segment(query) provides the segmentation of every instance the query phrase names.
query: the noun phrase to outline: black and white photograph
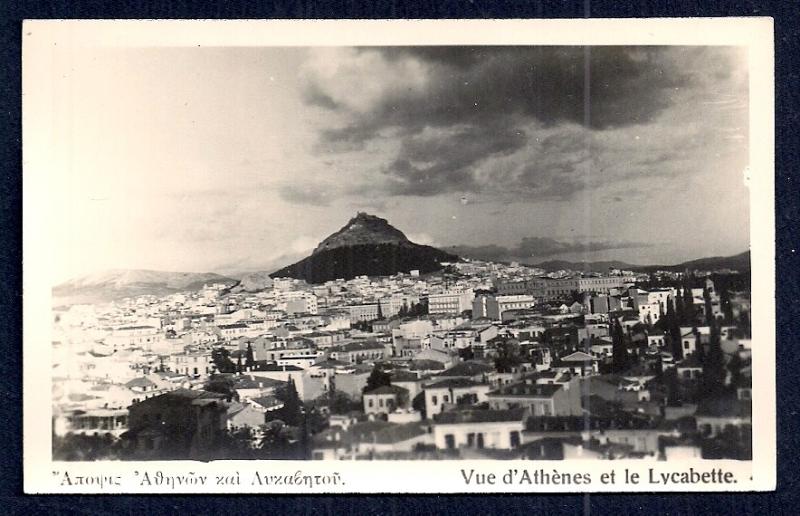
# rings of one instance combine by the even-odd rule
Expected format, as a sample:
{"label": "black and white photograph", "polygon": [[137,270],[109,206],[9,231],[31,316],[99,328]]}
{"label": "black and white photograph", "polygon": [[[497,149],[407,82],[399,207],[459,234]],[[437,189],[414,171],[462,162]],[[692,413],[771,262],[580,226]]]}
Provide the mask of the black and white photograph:
{"label": "black and white photograph", "polygon": [[666,488],[686,490],[705,466],[723,491],[738,481],[714,464],[732,464],[742,485],[753,476],[757,399],[774,400],[774,321],[769,298],[774,264],[751,257],[755,240],[773,232],[755,222],[754,189],[770,185],[772,171],[757,167],[753,116],[754,53],[746,44],[538,42],[418,43],[405,24],[406,42],[348,44],[308,37],[309,43],[250,44],[245,37],[225,45],[172,34],[161,24],[138,22],[153,39],[114,40],[114,25],[100,23],[96,42],[89,23],[33,23],[24,26],[29,53],[24,80],[27,159],[26,217],[41,231],[26,249],[26,276],[38,284],[35,339],[26,332],[25,363],[37,371],[35,400],[25,410],[37,424],[37,456],[62,467],[136,463],[139,472],[153,463],[253,463],[263,472],[297,460],[348,469],[368,462],[388,474],[377,489],[392,490],[390,475],[450,465],[461,483],[480,482],[480,465],[522,464],[537,483],[577,489],[600,480],[553,469],[631,460],[644,468],[701,465],[662,477]]}

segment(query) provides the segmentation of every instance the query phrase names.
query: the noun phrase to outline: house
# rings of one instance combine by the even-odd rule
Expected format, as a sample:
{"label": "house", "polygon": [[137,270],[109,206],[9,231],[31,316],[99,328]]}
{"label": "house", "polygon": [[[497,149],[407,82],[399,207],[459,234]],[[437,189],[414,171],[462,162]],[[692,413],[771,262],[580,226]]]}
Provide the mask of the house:
{"label": "house", "polygon": [[445,371],[446,365],[440,361],[427,359],[414,359],[408,362],[408,370],[416,373],[420,375],[435,374]]}
{"label": "house", "polygon": [[345,394],[353,400],[360,400],[368,379],[372,371],[372,366],[362,365],[357,365],[352,369],[337,372],[333,382],[333,389],[337,392]]}
{"label": "house", "polygon": [[414,398],[423,391],[423,384],[427,377],[422,378],[415,372],[397,369],[391,372],[391,384],[401,387],[408,390],[409,399],[413,401]]}
{"label": "house", "polygon": [[434,361],[444,365],[441,369],[445,369],[454,365],[457,361],[457,356],[452,353],[440,350],[429,349],[425,349],[415,352],[411,358],[414,361]]}
{"label": "house", "polygon": [[239,399],[243,400],[251,398],[255,398],[274,393],[275,389],[283,385],[285,382],[265,377],[256,377],[250,374],[234,377],[233,389],[237,392]]}
{"label": "house", "polygon": [[695,418],[698,430],[703,436],[712,438],[717,436],[728,427],[734,427],[739,429],[752,426],[752,406],[750,400],[741,400],[731,396],[726,397],[703,400],[699,405],[695,414]]}
{"label": "house", "polygon": [[175,389],[178,387],[169,382],[165,381],[156,375],[152,374],[150,375],[137,377],[123,384],[134,394],[133,401],[140,401],[143,399],[151,398]]}
{"label": "house", "polygon": [[257,428],[265,423],[264,412],[258,410],[251,405],[246,403],[241,403],[235,402],[228,405],[226,427],[229,430],[245,428]]}
{"label": "house", "polygon": [[445,378],[437,377],[432,379],[434,383],[430,383],[424,387],[425,399],[426,417],[431,418],[445,410],[449,407],[464,404],[473,405],[487,400],[486,396],[490,389],[490,385],[477,382],[469,378],[457,377]]}
{"label": "house", "polygon": [[435,446],[439,449],[452,450],[462,448],[514,449],[521,444],[521,433],[524,427],[523,420],[526,412],[522,409],[511,410],[456,410],[444,412],[438,415],[434,422],[433,430]]}
{"label": "house", "polygon": [[695,380],[701,378],[703,371],[703,367],[694,353],[683,360],[679,362],[676,366],[677,378],[684,380]]}
{"label": "house", "polygon": [[328,356],[332,359],[353,364],[365,362],[372,362],[384,360],[387,356],[385,345],[375,341],[368,341],[364,342],[352,342],[347,344],[334,346],[328,349]]}
{"label": "house", "polygon": [[[573,439],[577,437],[585,445],[592,442],[594,446],[623,446],[622,456],[619,449],[610,456],[605,449],[601,454],[608,458],[627,456],[632,452],[657,457],[659,450],[659,440],[665,436],[676,436],[680,435],[673,426],[662,427],[653,423],[650,418],[633,415],[623,412],[601,416],[559,417],[536,417],[527,419],[523,439],[523,443],[534,442],[547,438]],[[565,459],[571,454],[565,453]]]}
{"label": "house", "polygon": [[364,393],[363,398],[364,414],[386,414],[392,412],[398,408],[405,407],[410,403],[408,396],[408,390],[394,385],[385,385]]}
{"label": "house", "polygon": [[282,401],[275,397],[270,395],[266,395],[253,398],[246,399],[246,404],[263,415],[264,413],[283,408],[284,404]]}
{"label": "house", "polygon": [[232,340],[248,334],[249,326],[243,323],[233,323],[229,324],[219,324],[216,328],[217,335],[224,341],[230,341]]}
{"label": "house", "polygon": [[118,437],[128,429],[128,410],[123,408],[96,408],[85,410],[78,409],[64,412],[55,416],[54,431],[57,435],[63,435],[67,433],[90,435],[109,435]]}
{"label": "house", "polygon": [[129,430],[125,437],[129,442],[134,455],[138,458],[183,459],[202,457],[207,450],[222,436],[226,429],[228,405],[224,400],[225,395],[201,390],[176,389],[176,390],[134,403],[129,407]]}
{"label": "house", "polygon": [[345,428],[338,426],[333,426],[314,436],[312,447],[312,460],[338,460],[361,458],[380,458],[381,454],[392,456],[399,454],[405,454],[410,458],[418,445],[433,445],[433,436],[428,430],[426,425],[419,423],[400,424],[376,420],[351,424]]}
{"label": "house", "polygon": [[430,348],[436,350],[448,352],[448,351],[468,348],[472,346],[476,334],[470,330],[449,330],[451,331],[437,332],[433,333],[430,337]]}
{"label": "house", "polygon": [[592,356],[600,360],[612,357],[613,351],[613,343],[610,337],[600,337],[591,340],[590,351]]}
{"label": "house", "polygon": [[576,379],[566,384],[544,384],[521,382],[487,393],[490,408],[498,410],[507,409],[524,408],[529,416],[577,416],[582,415],[580,384]]}
{"label": "house", "polygon": [[475,381],[482,381],[483,377],[494,371],[496,369],[487,363],[479,361],[469,361],[460,362],[436,376],[441,379],[454,378],[460,378],[469,379]]}
{"label": "house", "polygon": [[663,348],[667,344],[665,335],[663,331],[655,331],[648,332],[647,338],[648,340],[647,342],[648,348],[653,348],[658,349]]}
{"label": "house", "polygon": [[311,378],[319,379],[323,386],[323,390],[328,391],[335,389],[335,378],[337,374],[353,370],[352,364],[336,360],[328,359],[319,361],[307,368],[308,374]]}
{"label": "house", "polygon": [[200,351],[184,351],[186,352],[170,355],[168,362],[168,366],[170,370],[176,373],[194,377],[212,374],[216,369],[210,352]]}
{"label": "house", "polygon": [[551,364],[551,369],[564,373],[570,373],[577,376],[588,376],[598,373],[598,359],[591,355],[581,351],[576,351]]}

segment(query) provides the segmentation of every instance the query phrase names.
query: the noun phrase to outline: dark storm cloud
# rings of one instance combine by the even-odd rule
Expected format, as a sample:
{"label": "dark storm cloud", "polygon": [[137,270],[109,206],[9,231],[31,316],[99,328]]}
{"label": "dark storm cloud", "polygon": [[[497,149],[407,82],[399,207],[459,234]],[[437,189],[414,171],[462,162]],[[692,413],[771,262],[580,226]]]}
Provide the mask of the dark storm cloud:
{"label": "dark storm cloud", "polygon": [[455,190],[476,191],[480,189],[472,173],[471,167],[485,159],[496,156],[509,154],[523,147],[528,140],[522,131],[501,128],[491,131],[492,137],[486,138],[486,131],[470,126],[454,131],[436,135],[416,135],[404,139],[397,157],[383,172],[390,178],[388,185],[390,193],[398,195],[410,195],[431,196],[442,192]]}
{"label": "dark storm cloud", "polygon": [[[684,84],[688,79],[677,70],[667,66],[668,61],[659,58],[664,50],[658,48],[596,47],[586,50],[582,47],[428,47],[420,48],[364,49],[363,52],[377,51],[392,59],[410,57],[421,60],[427,65],[430,75],[428,86],[421,90],[391,91],[368,112],[361,114],[347,127],[366,137],[370,134],[361,128],[370,127],[373,132],[386,127],[398,127],[414,132],[425,126],[447,126],[460,123],[473,124],[477,126],[513,115],[522,115],[549,124],[565,121],[583,124],[586,120],[584,105],[587,76],[590,96],[588,121],[591,128],[599,129],[646,122],[670,103],[663,91]],[[323,94],[324,86],[310,81],[306,86],[307,99],[323,107],[330,107],[334,100]]]}
{"label": "dark storm cloud", "polygon": [[[369,184],[353,186],[351,193],[430,196],[453,192],[479,192],[548,200],[566,200],[581,190],[597,184],[598,175],[607,171],[602,181],[622,180],[626,169],[630,178],[649,174],[676,156],[676,147],[633,150],[644,155],[625,155],[632,143],[619,152],[605,154],[612,164],[601,163],[602,148],[593,147],[595,135],[645,126],[676,104],[680,91],[708,85],[702,71],[713,65],[708,73],[726,75],[726,56],[709,49],[686,47],[416,47],[360,48],[327,74],[308,75],[305,80],[305,100],[332,113],[337,124],[318,131],[317,154],[360,151],[376,142],[400,142],[395,151],[387,151],[374,169],[382,174]],[[599,162],[593,171],[586,165],[590,158]],[[370,75],[379,62],[381,72]],[[338,81],[349,84],[346,88],[338,87]]]}
{"label": "dark storm cloud", "polygon": [[650,247],[652,245],[640,242],[612,241],[565,242],[543,237],[526,237],[515,247],[510,248],[496,245],[476,246],[452,246],[445,249],[460,256],[491,261],[547,257],[577,252],[586,253],[611,250]]}

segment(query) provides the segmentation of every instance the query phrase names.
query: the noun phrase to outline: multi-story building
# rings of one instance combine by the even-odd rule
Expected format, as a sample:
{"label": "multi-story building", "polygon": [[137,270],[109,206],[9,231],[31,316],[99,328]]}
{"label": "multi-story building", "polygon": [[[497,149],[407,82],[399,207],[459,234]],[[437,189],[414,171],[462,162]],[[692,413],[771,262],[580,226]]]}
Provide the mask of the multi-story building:
{"label": "multi-story building", "polygon": [[596,294],[608,294],[615,290],[623,289],[631,280],[622,276],[571,276],[562,278],[547,278],[543,277],[530,279],[522,281],[516,280],[499,281],[494,283],[499,295],[519,295],[528,294],[540,298],[550,300],[568,296],[573,292],[586,292]]}
{"label": "multi-story building", "polygon": [[474,292],[470,289],[462,289],[433,294],[429,294],[428,299],[428,314],[459,314],[464,311],[471,309],[471,304],[474,297]]}
{"label": "multi-story building", "polygon": [[227,405],[224,400],[226,395],[199,390],[179,389],[132,404],[129,410],[129,431],[127,438],[131,441],[133,453],[140,458],[194,458],[202,455],[203,451],[212,447],[225,432],[227,416]]}
{"label": "multi-story building", "polygon": [[314,315],[318,313],[318,302],[317,297],[312,294],[304,292],[299,295],[291,298],[287,300],[285,310],[287,314],[300,314],[302,313]]}
{"label": "multi-story building", "polygon": [[[536,299],[532,296],[528,295],[500,295],[498,296],[479,296],[485,299],[477,300],[473,304],[473,318],[480,317],[485,317],[497,321],[502,320],[503,311],[512,310],[526,309],[534,307],[536,303]],[[479,311],[476,315],[476,304]]]}
{"label": "multi-story building", "polygon": [[368,304],[350,305],[344,308],[348,310],[351,325],[361,322],[367,322],[379,319],[381,317],[380,310],[380,305],[377,303],[372,303]]}

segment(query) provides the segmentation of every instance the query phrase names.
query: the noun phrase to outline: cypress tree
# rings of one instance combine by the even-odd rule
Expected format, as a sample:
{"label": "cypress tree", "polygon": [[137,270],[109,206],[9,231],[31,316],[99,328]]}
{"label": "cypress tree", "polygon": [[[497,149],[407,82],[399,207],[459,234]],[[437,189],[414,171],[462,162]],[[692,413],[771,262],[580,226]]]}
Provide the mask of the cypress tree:
{"label": "cypress tree", "polygon": [[693,296],[691,290],[688,285],[684,285],[683,295],[684,313],[684,318],[683,322],[687,325],[696,325],[696,312],[694,306],[694,301]]}
{"label": "cypress tree", "polygon": [[671,303],[667,303],[667,312],[665,316],[666,321],[665,328],[666,331],[669,335],[671,346],[671,351],[675,361],[683,359],[683,353],[680,329],[676,315]]}
{"label": "cypress tree", "polygon": [[720,329],[716,322],[712,320],[710,334],[709,349],[703,364],[703,380],[704,392],[711,396],[720,395],[724,389],[725,380],[727,375],[725,370],[724,357],[721,347]]}
{"label": "cypress tree", "polygon": [[301,402],[293,379],[290,377],[286,385],[284,395],[284,405],[281,410],[281,418],[285,424],[292,426],[300,426],[302,417]]}
{"label": "cypress tree", "polygon": [[700,333],[696,326],[692,329],[695,339],[695,354],[700,364],[705,364],[705,351],[704,346],[701,339]]}
{"label": "cypress tree", "polygon": [[627,369],[630,360],[625,340],[623,331],[618,319],[615,318],[611,331],[612,335],[612,372],[621,372]]}
{"label": "cypress tree", "polygon": [[704,287],[703,290],[704,305],[705,319],[706,324],[710,326],[713,324],[714,319],[712,303],[710,290],[706,287]]}
{"label": "cypress tree", "polygon": [[246,358],[245,365],[249,368],[254,366],[255,365],[254,354],[252,347],[252,343],[248,342],[246,353]]}
{"label": "cypress tree", "polygon": [[734,319],[732,305],[729,292],[728,292],[727,288],[723,288],[720,294],[720,302],[721,308],[723,315],[725,324],[728,325],[732,324]]}
{"label": "cypress tree", "polygon": [[685,309],[683,301],[682,291],[678,288],[676,289],[676,293],[674,301],[675,305],[675,313],[677,320],[676,322],[679,324],[685,322],[686,318]]}

